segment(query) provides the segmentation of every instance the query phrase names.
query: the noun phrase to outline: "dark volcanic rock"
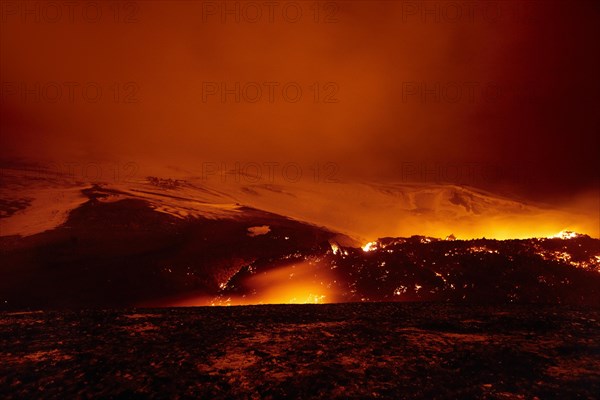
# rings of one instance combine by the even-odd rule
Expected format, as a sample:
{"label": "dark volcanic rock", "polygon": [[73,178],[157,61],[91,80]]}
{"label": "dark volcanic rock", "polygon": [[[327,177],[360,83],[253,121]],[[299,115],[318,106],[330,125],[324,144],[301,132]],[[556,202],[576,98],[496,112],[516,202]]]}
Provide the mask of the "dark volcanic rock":
{"label": "dark volcanic rock", "polygon": [[224,299],[234,296],[252,299],[256,291],[254,277],[281,268],[309,263],[322,281],[334,294],[331,300],[339,302],[378,301],[432,301],[500,304],[505,303],[600,304],[600,240],[584,235],[569,239],[547,238],[516,240],[495,240],[485,239],[448,241],[417,236],[409,238],[385,238],[372,245],[370,251],[335,245],[307,251],[297,251],[276,259],[259,259],[241,270],[230,279],[219,298]]}
{"label": "dark volcanic rock", "polygon": [[596,309],[560,306],[475,306],[422,303],[358,303],[330,305],[294,305],[64,312],[0,313],[0,397],[4,399],[45,398],[308,398],[330,399],[363,398],[441,399],[473,398],[488,399],[593,399],[600,393],[600,349],[597,339],[600,334],[600,311]]}
{"label": "dark volcanic rock", "polygon": [[[114,202],[97,201],[105,194],[96,187],[86,191],[89,201],[71,212],[65,224],[55,229],[27,237],[0,237],[2,264],[0,271],[0,309],[131,306],[147,303],[161,304],[162,299],[194,293],[207,295],[216,294],[220,283],[225,282],[241,268],[259,258],[279,257],[299,249],[306,251],[336,235],[326,230],[262,211],[246,208],[234,218],[216,219],[190,217],[183,219],[155,211],[144,200],[126,199]],[[248,234],[248,227],[266,225],[270,227],[267,234],[253,237]]]}

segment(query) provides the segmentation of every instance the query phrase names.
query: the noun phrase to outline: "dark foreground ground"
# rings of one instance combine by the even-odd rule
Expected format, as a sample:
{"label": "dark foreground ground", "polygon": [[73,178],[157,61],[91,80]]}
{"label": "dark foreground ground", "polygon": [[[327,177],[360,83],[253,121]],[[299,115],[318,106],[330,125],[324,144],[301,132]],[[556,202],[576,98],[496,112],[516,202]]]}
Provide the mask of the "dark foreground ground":
{"label": "dark foreground ground", "polygon": [[470,307],[433,304],[372,303],[365,304],[264,306],[63,312],[0,313],[0,399],[47,398],[66,399],[77,398],[295,398],[498,399],[594,399],[600,395],[600,309],[533,306]]}

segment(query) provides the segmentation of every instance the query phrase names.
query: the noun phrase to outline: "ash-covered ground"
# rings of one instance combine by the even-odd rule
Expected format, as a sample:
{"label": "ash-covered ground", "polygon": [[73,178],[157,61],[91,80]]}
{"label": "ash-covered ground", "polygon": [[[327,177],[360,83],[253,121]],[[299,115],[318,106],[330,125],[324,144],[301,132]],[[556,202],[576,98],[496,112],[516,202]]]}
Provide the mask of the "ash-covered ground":
{"label": "ash-covered ground", "polygon": [[479,306],[420,303],[357,303],[321,305],[287,305],[86,311],[4,312],[0,316],[0,397],[4,399],[43,398],[63,399],[80,398],[319,398],[324,399],[345,398],[446,399],[468,398],[495,399],[595,399],[600,391],[600,309],[562,306]]}

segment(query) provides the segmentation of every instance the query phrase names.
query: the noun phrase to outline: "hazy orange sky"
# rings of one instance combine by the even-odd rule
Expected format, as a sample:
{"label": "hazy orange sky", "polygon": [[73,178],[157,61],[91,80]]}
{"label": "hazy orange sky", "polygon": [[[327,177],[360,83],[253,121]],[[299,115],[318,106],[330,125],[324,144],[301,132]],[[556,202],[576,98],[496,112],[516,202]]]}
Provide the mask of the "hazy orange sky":
{"label": "hazy orange sky", "polygon": [[598,152],[600,72],[600,8],[596,2],[392,2],[173,2],[159,1],[79,3],[2,1],[1,13],[1,159],[17,158],[64,161],[79,160],[132,160],[145,165],[175,165],[192,169],[204,162],[254,162],[277,161],[338,163],[343,176],[396,181],[404,179],[405,165],[474,165],[494,171],[473,184],[486,189],[544,202],[561,201],[581,192],[598,193]]}

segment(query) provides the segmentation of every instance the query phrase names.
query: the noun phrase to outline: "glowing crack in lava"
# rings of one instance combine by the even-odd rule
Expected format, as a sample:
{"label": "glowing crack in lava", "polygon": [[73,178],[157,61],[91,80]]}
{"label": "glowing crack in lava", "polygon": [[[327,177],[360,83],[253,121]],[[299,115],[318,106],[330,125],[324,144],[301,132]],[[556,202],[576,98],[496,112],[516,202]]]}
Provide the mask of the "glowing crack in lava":
{"label": "glowing crack in lava", "polygon": [[236,305],[259,304],[295,304],[332,302],[335,297],[327,278],[318,264],[309,261],[271,270],[251,277],[244,282],[244,286],[252,288],[252,295],[230,296],[224,299],[220,297],[210,304],[215,305]]}
{"label": "glowing crack in lava", "polygon": [[324,268],[319,261],[305,261],[275,268],[251,276],[240,283],[228,283],[227,287],[234,290],[237,284],[250,289],[250,294],[238,295],[226,295],[220,296],[210,302],[210,305],[240,305],[263,304],[312,304],[336,302],[339,296],[336,290],[334,278],[329,269]]}
{"label": "glowing crack in lava", "polygon": [[549,237],[550,238],[570,239],[576,238],[582,235],[575,232],[566,230],[564,230],[554,235]]}
{"label": "glowing crack in lava", "polygon": [[378,244],[376,241],[372,241],[365,244],[362,248],[362,249],[364,252],[368,252],[373,251],[377,249]]}

